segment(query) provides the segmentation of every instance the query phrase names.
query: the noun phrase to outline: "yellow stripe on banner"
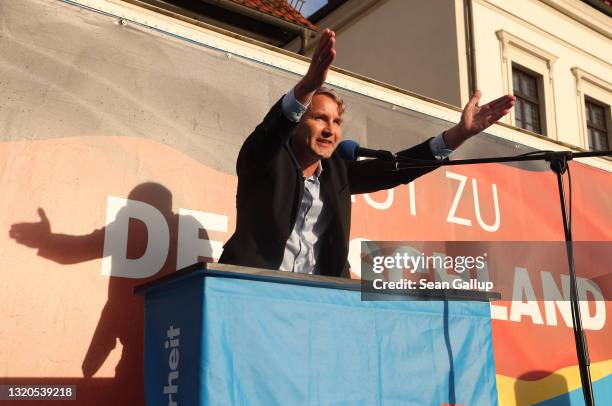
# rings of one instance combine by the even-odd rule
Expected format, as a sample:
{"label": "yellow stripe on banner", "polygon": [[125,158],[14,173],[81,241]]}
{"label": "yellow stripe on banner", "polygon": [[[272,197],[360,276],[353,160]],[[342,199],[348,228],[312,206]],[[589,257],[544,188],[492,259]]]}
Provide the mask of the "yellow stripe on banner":
{"label": "yellow stripe on banner", "polygon": [[[522,406],[530,405],[550,399],[577,389],[581,386],[579,367],[576,365],[561,369],[544,378],[533,381],[522,380],[498,374],[496,374],[499,404],[503,406],[512,405]],[[612,358],[610,360],[594,363],[590,366],[591,377],[593,382],[612,374]]]}

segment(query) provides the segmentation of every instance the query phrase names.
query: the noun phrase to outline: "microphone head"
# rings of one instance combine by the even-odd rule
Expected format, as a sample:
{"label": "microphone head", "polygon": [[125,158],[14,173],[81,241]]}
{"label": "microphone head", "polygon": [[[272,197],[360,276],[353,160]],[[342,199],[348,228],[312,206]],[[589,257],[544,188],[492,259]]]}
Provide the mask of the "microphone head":
{"label": "microphone head", "polygon": [[353,161],[357,161],[357,151],[359,148],[359,144],[352,140],[344,140],[339,143],[336,152],[341,158],[346,160]]}

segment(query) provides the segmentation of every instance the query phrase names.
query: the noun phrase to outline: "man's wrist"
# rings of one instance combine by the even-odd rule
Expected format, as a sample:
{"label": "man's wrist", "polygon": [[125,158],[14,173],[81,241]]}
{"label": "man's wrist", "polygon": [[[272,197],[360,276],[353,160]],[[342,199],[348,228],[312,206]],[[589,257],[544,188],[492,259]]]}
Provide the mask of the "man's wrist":
{"label": "man's wrist", "polygon": [[455,150],[464,142],[470,137],[465,130],[460,127],[460,124],[457,124],[449,129],[443,133],[443,139],[447,149]]}
{"label": "man's wrist", "polygon": [[303,105],[308,106],[310,102],[316,88],[313,88],[305,83],[302,79],[294,88],[294,95],[297,101]]}
{"label": "man's wrist", "polygon": [[444,148],[447,148],[448,143],[447,145],[446,135],[447,131],[444,131],[441,135],[442,141],[444,145]]}
{"label": "man's wrist", "polygon": [[308,104],[305,105],[300,102],[295,95],[295,88],[293,88],[283,97],[282,102],[282,110],[284,115],[289,121],[294,122],[299,122],[302,116],[307,109],[308,108]]}
{"label": "man's wrist", "polygon": [[444,137],[445,132],[433,138],[429,142],[429,147],[432,153],[436,159],[441,160],[446,158],[454,151],[448,148],[445,142]]}

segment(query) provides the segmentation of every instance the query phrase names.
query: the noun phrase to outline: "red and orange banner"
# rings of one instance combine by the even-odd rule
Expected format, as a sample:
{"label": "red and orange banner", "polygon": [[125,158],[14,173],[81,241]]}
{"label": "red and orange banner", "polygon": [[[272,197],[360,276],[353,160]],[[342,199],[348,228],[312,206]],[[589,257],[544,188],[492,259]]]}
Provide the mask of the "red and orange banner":
{"label": "red and orange banner", "polygon": [[[237,57],[135,24],[117,25],[117,18],[62,2],[28,0],[0,3],[0,171],[0,229],[1,300],[0,357],[3,383],[76,384],[78,404],[142,404],[143,303],[131,293],[135,286],[203,259],[216,259],[235,226],[235,161],[240,145],[277,99],[296,82],[297,76],[265,64]],[[440,168],[410,184],[368,195],[354,196],[350,259],[357,278],[361,240],[434,241],[563,241],[562,223],[555,176],[545,164],[497,165]],[[550,311],[545,302],[534,303],[497,302],[492,305],[494,349],[500,404],[524,404],[542,402],[576,389],[579,384],[572,330],[560,310]],[[371,147],[402,149],[447,129],[452,124],[416,111],[400,111],[380,101],[344,91],[348,107],[344,135]],[[572,161],[573,238],[583,241],[612,241],[612,174]],[[588,307],[597,322],[586,326],[593,381],[602,382],[612,373],[608,301],[603,308]],[[509,155],[531,151],[528,147],[482,133],[469,142],[457,156]],[[533,289],[541,288],[541,281],[533,279]]]}

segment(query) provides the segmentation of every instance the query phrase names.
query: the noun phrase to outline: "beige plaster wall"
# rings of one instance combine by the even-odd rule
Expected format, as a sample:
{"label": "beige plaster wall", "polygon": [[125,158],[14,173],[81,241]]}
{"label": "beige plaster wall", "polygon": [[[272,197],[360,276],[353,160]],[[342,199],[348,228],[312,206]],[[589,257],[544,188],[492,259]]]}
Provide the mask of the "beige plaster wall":
{"label": "beige plaster wall", "polygon": [[[462,24],[463,16],[456,16],[455,0],[410,1],[402,0],[385,0],[377,3],[349,23],[336,29],[338,55],[334,65],[453,105],[462,105],[460,73],[465,71],[465,55],[459,51],[463,44],[463,36],[457,38],[458,22]],[[327,21],[322,21],[318,26],[324,28]]]}

